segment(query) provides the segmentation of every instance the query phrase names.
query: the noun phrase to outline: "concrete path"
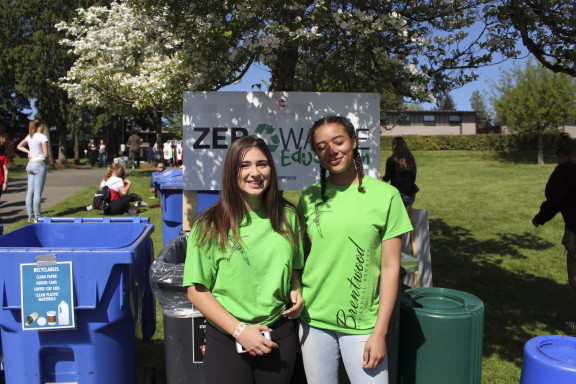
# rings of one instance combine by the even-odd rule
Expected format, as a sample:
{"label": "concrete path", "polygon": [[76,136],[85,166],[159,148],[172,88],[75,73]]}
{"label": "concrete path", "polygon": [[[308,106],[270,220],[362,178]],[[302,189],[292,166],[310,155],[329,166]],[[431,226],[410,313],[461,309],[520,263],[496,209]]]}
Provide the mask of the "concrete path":
{"label": "concrete path", "polygon": [[[100,181],[105,173],[105,169],[101,168],[84,168],[78,169],[53,170],[48,172],[42,196],[41,209],[43,213],[47,208],[64,200],[73,194],[86,188]],[[1,194],[0,201],[0,217],[4,225],[16,222],[16,221],[27,218],[25,203],[25,199],[27,190],[27,177],[13,178],[9,176],[8,189]]]}

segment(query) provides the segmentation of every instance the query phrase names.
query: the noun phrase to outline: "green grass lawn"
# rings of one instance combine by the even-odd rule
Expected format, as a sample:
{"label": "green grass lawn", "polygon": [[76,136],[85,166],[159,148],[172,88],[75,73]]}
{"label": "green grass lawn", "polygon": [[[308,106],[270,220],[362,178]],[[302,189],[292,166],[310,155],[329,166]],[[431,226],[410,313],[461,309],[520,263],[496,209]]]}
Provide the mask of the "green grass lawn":
{"label": "green grass lawn", "polygon": [[[544,197],[545,184],[555,165],[552,159],[547,159],[550,164],[543,167],[536,166],[536,154],[503,155],[487,152],[444,151],[440,152],[415,152],[418,168],[417,184],[420,188],[414,207],[429,210],[432,269],[434,286],[456,289],[473,294],[483,300],[485,307],[483,354],[483,383],[519,383],[524,344],[534,336],[549,334],[566,334],[563,325],[565,321],[576,321],[576,296],[567,284],[564,250],[560,243],[563,231],[563,223],[560,215],[542,227],[534,228],[531,223]],[[45,216],[98,216],[101,211],[85,211],[83,207],[90,202],[97,184],[46,210]],[[157,331],[152,341],[144,344],[146,361],[156,367],[160,384],[164,381],[164,353],[162,315],[158,308],[157,319]],[[148,191],[151,170],[137,170],[129,174],[134,192],[140,194],[148,204],[157,202]],[[156,256],[162,248],[162,221],[160,208],[143,208],[140,216],[148,216],[156,228],[152,236]],[[289,191],[284,195],[295,203],[298,199],[299,191]],[[13,230],[27,223],[23,221],[5,227],[5,232]],[[389,151],[381,151],[382,170]]]}

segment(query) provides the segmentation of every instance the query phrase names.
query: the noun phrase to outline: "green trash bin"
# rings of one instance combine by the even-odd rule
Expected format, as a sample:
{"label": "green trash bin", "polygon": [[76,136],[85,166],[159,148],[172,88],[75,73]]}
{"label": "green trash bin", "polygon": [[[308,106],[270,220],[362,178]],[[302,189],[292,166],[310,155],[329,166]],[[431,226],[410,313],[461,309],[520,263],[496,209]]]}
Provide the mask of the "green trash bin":
{"label": "green trash bin", "polygon": [[426,287],[405,290],[412,300],[402,302],[400,309],[400,324],[398,378],[398,384],[481,384],[482,344],[484,313],[484,305],[480,299],[470,294],[451,289]]}

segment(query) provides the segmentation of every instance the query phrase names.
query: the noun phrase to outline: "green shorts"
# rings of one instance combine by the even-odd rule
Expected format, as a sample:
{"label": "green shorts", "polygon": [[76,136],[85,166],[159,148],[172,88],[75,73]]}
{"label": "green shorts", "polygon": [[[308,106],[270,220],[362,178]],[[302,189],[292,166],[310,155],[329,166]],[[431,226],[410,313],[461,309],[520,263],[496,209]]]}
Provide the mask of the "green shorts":
{"label": "green shorts", "polygon": [[567,255],[575,259],[576,259],[576,232],[574,232],[568,229],[565,229],[565,232],[562,240],[562,244],[565,246]]}

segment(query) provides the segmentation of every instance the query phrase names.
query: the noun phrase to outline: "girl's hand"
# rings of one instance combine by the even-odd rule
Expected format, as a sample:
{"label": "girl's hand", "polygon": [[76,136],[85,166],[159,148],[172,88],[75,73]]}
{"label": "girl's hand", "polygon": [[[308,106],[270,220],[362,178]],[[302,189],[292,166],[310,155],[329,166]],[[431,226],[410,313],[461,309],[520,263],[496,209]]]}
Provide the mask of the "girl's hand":
{"label": "girl's hand", "polygon": [[272,332],[267,326],[256,324],[258,325],[249,325],[242,332],[238,338],[239,342],[250,355],[255,356],[260,356],[271,353],[273,349],[279,347],[276,343],[268,339],[261,334],[262,331]]}
{"label": "girl's hand", "polygon": [[300,290],[292,290],[290,293],[291,303],[292,301],[293,306],[287,310],[283,312],[283,316],[289,319],[297,319],[300,315],[304,307],[304,301],[300,292]]}
{"label": "girl's hand", "polygon": [[365,346],[363,357],[363,362],[362,367],[365,369],[373,369],[377,367],[386,356],[386,336],[384,335],[372,334],[368,339]]}

